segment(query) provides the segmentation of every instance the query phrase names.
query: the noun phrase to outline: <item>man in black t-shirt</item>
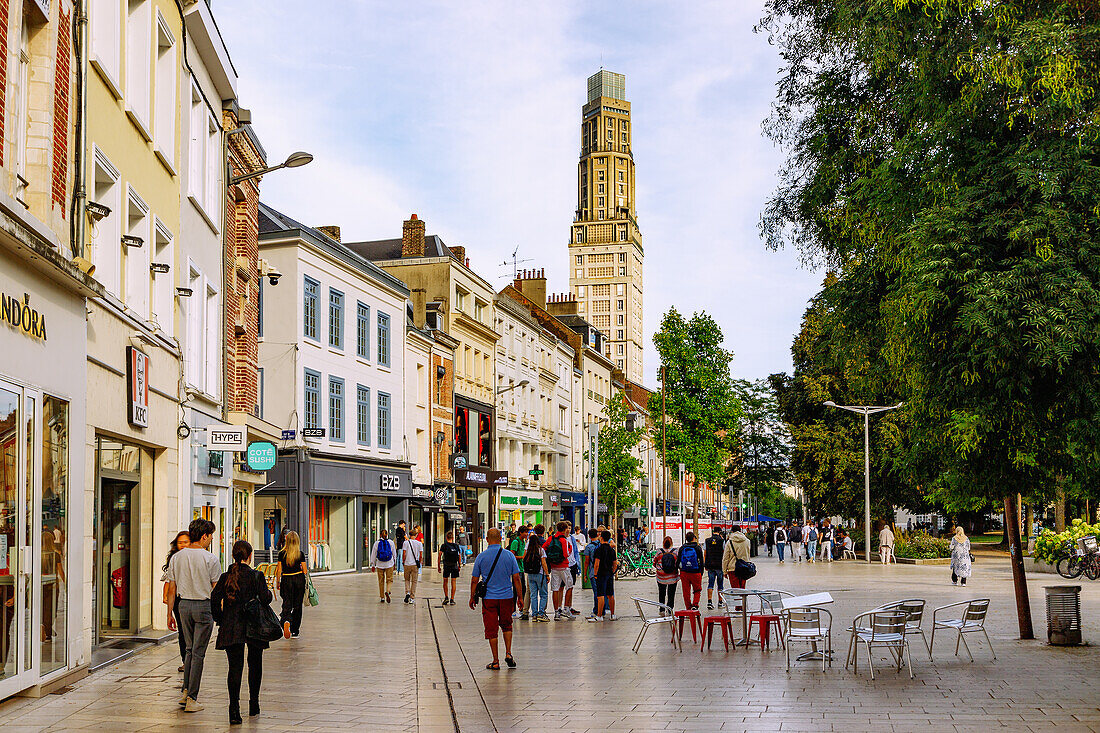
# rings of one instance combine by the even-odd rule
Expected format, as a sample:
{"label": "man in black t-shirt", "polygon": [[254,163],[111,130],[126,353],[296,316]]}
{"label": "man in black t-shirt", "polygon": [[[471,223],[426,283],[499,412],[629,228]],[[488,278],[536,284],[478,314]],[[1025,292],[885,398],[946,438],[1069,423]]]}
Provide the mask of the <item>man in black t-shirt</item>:
{"label": "man in black t-shirt", "polygon": [[402,520],[398,522],[395,532],[395,543],[397,552],[396,557],[396,572],[400,575],[403,570],[403,546],[407,536],[405,520]]}
{"label": "man in black t-shirt", "polygon": [[593,588],[597,603],[596,613],[587,620],[591,622],[603,621],[605,610],[610,614],[610,620],[615,621],[614,578],[618,562],[615,548],[609,544],[612,536],[610,531],[604,530],[600,534],[601,543],[595,550],[593,554],[594,573],[593,578]]}
{"label": "man in black t-shirt", "polygon": [[[447,532],[445,536],[445,542],[441,544],[438,554],[438,564],[442,571],[443,581],[443,589],[445,597],[443,605],[454,605],[457,580],[459,576],[462,563],[462,551],[459,545],[454,542],[454,532]],[[448,580],[449,582],[449,594],[448,591]]]}

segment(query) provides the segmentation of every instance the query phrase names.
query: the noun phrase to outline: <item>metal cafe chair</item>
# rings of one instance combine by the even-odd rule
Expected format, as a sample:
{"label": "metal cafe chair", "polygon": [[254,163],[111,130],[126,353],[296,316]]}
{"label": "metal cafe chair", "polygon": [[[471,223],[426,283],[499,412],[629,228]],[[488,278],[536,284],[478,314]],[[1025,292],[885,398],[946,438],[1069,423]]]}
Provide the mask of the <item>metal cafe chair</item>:
{"label": "metal cafe chair", "polygon": [[[980,632],[984,635],[994,660],[996,656],[992,643],[984,625],[991,601],[987,598],[962,601],[937,608],[933,612],[933,620],[932,635],[930,645],[934,645],[935,634],[937,629],[954,630],[958,633],[954,655],[958,656],[960,641],[965,648],[972,663],[974,659],[965,639],[966,634]],[[959,607],[965,607],[960,616],[951,618],[940,618],[940,614]]]}
{"label": "metal cafe chair", "polygon": [[871,652],[874,647],[887,648],[897,661],[897,670],[900,671],[903,660],[908,664],[910,678],[913,678],[908,642],[906,638],[906,624],[908,616],[904,611],[874,610],[861,614],[855,618],[852,625],[852,635],[850,640],[848,664],[853,665],[853,671],[858,672],[858,647],[861,642],[865,645],[872,681],[874,677],[873,661]]}
{"label": "metal cafe chair", "polygon": [[[814,651],[820,654],[822,663],[822,671],[825,672],[827,662],[831,666],[831,636],[832,616],[830,612],[824,609],[813,607],[798,607],[783,610],[782,618],[785,629],[783,640],[786,651],[787,671],[790,671],[791,642],[809,643],[813,645]],[[824,648],[818,650],[818,644],[822,644]]]}
{"label": "metal cafe chair", "polygon": [[638,653],[646,633],[651,626],[663,624],[668,624],[673,643],[677,646],[678,650],[682,652],[682,645],[677,636],[675,624],[676,619],[670,607],[652,600],[632,597],[635,603],[642,622],[642,626],[633,647],[634,653]]}
{"label": "metal cafe chair", "polygon": [[931,647],[922,625],[926,602],[922,599],[904,599],[880,606],[877,610],[893,610],[905,612],[908,616],[906,624],[906,635],[919,634],[926,648],[930,661],[932,661]]}

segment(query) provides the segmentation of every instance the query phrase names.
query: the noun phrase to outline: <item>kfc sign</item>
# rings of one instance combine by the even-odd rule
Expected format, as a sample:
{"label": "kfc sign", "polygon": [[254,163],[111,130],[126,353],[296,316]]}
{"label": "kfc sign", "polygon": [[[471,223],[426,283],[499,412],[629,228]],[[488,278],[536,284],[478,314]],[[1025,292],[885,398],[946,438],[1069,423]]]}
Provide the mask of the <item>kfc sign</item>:
{"label": "kfc sign", "polygon": [[132,426],[144,428],[148,427],[149,409],[149,386],[148,382],[149,362],[149,356],[136,348],[127,346],[128,420]]}

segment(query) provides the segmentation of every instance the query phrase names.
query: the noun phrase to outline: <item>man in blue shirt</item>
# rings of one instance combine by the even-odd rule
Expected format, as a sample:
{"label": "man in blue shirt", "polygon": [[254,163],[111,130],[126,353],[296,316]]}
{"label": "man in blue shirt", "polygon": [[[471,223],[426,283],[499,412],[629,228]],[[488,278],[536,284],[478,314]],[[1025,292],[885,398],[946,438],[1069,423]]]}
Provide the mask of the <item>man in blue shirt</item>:
{"label": "man in blue shirt", "polygon": [[498,641],[498,631],[503,633],[506,650],[505,662],[511,669],[517,666],[511,652],[513,612],[516,606],[516,600],[520,595],[520,569],[515,557],[501,546],[501,531],[496,528],[488,529],[486,537],[488,547],[477,556],[473,565],[469,606],[473,610],[478,602],[476,591],[480,579],[485,578],[487,591],[482,603],[482,613],[485,635],[493,655],[493,661],[485,667],[490,670],[499,670]]}

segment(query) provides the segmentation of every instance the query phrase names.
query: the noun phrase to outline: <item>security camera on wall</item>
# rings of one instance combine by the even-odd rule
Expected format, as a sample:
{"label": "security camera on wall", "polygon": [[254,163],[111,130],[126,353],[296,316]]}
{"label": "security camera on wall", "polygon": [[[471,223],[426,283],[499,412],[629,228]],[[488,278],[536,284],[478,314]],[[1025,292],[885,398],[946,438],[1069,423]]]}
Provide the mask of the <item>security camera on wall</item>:
{"label": "security camera on wall", "polygon": [[259,263],[259,268],[261,277],[267,277],[269,282],[272,286],[276,286],[282,274],[277,268],[265,260],[261,259]]}

